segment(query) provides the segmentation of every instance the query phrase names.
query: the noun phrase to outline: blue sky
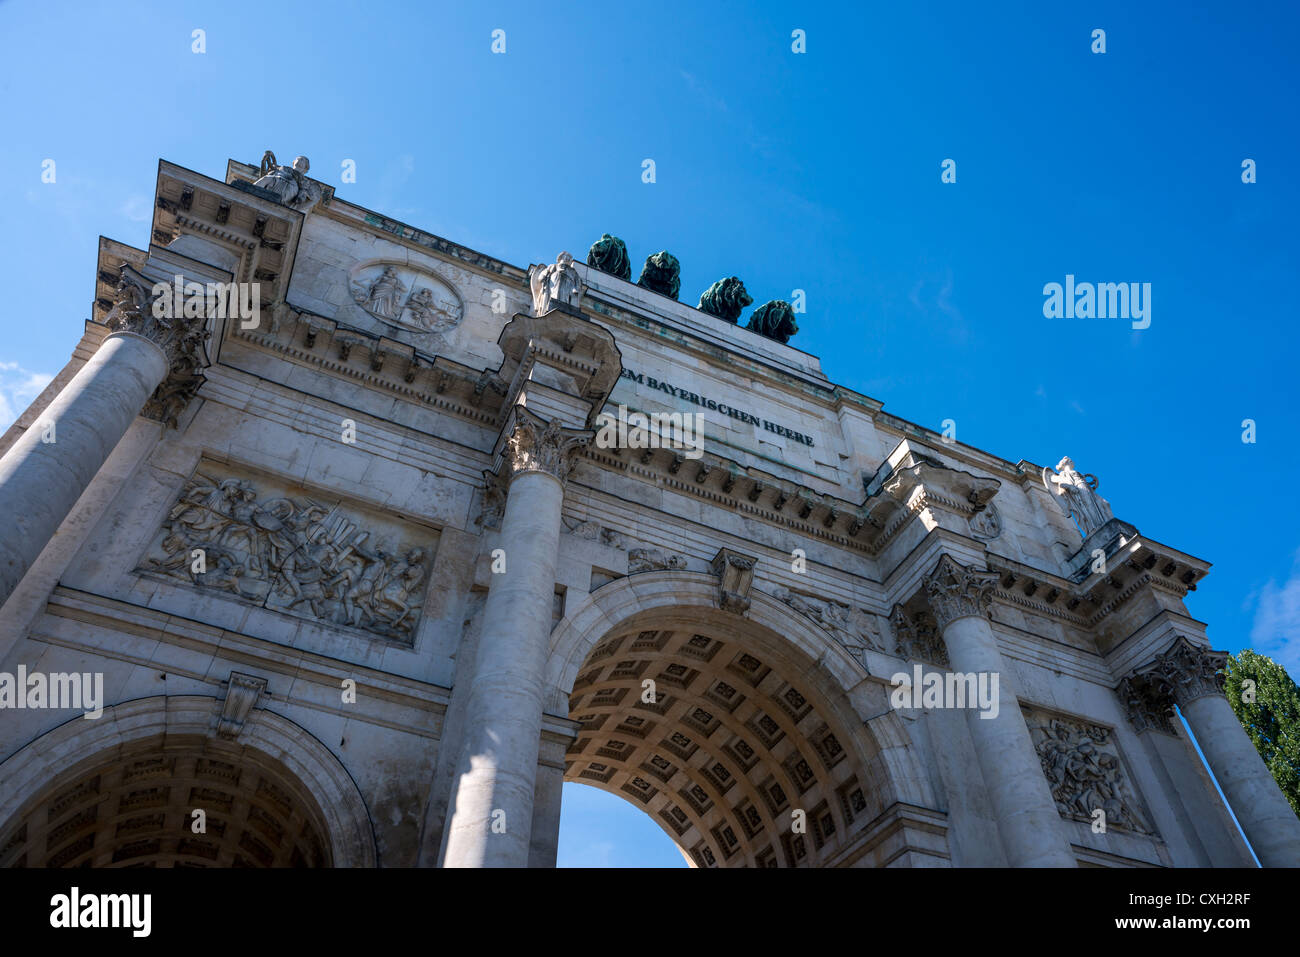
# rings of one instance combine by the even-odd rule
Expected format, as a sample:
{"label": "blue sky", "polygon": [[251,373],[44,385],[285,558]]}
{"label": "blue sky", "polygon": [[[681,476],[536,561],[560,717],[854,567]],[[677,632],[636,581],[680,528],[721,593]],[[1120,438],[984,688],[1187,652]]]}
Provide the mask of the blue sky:
{"label": "blue sky", "polygon": [[[662,248],[682,260],[682,300],[691,304],[714,279],[739,274],[758,303],[806,289],[808,307],[792,345],[820,356],[831,379],[885,401],[887,411],[933,428],[954,419],[958,438],[1010,459],[1054,464],[1064,453],[1101,478],[1101,493],[1146,535],[1215,563],[1188,605],[1220,649],[1257,648],[1300,672],[1300,514],[1290,496],[1299,469],[1296,366],[1297,156],[1297,10],[1293,4],[1106,3],[404,4],[326,2],[271,8],[189,3],[62,4],[0,3],[0,100],[6,139],[0,154],[0,255],[9,277],[0,346],[0,426],[6,425],[70,356],[92,297],[98,235],[145,246],[158,158],[221,178],[228,156],[255,163],[268,147],[285,160],[302,152],[344,198],[523,266],[567,248],[580,258],[603,231],[623,237],[635,265]],[[681,865],[680,855],[639,810],[588,790],[566,808],[563,860]],[[1121,320],[1044,319],[1042,287],[1069,274],[1083,281],[1152,283],[1152,326],[1136,332]],[[343,160],[356,160],[357,183],[338,182]],[[1241,183],[1244,158],[1258,162],[1258,183]],[[956,160],[957,183],[940,183],[940,163]],[[807,53],[791,52],[792,30],[806,30]],[[1090,52],[1093,29],[1106,30],[1106,53]],[[492,30],[505,30],[506,54],[491,53]],[[1257,443],[1241,442],[1245,418],[1257,421]],[[206,53],[192,53],[192,30],[206,31]],[[656,161],[656,183],[641,182],[645,158]],[[41,182],[43,160],[55,159],[55,183]]]}

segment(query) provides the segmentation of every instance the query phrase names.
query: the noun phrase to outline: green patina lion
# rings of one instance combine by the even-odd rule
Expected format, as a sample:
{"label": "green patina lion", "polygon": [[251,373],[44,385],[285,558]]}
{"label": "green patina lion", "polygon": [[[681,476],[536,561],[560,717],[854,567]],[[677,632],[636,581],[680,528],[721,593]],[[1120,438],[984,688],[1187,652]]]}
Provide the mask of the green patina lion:
{"label": "green patina lion", "polygon": [[784,344],[798,331],[792,306],[788,302],[780,300],[772,300],[759,307],[752,313],[748,329]]}
{"label": "green patina lion", "polygon": [[647,257],[637,284],[648,289],[668,296],[673,299],[677,299],[680,289],[680,263],[675,257],[664,250]]}
{"label": "green patina lion", "polygon": [[587,265],[603,272],[624,280],[630,280],[630,263],[624,242],[619,238],[606,233],[590,247],[587,258]]}
{"label": "green patina lion", "polygon": [[740,279],[734,276],[716,281],[700,296],[698,309],[733,324],[737,323],[742,310],[753,302]]}

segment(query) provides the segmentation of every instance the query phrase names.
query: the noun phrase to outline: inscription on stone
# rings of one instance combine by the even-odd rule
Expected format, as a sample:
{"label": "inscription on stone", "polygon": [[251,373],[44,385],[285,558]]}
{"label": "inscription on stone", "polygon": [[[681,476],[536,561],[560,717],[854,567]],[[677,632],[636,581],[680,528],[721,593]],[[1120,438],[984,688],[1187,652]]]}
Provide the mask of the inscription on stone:
{"label": "inscription on stone", "polygon": [[790,438],[811,448],[814,444],[812,437],[787,428],[726,403],[721,403],[688,390],[680,388],[642,373],[636,373],[624,366],[621,372],[621,377],[645,386],[665,392],[675,397],[744,422],[753,424],[767,431]]}

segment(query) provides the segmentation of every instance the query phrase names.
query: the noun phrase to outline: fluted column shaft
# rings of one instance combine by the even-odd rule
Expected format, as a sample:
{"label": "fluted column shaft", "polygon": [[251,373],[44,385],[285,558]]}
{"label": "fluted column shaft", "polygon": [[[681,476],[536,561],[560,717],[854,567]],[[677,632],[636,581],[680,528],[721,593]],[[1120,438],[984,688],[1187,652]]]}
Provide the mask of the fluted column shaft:
{"label": "fluted column shaft", "polygon": [[1011,867],[1077,867],[1077,863],[1063,832],[1060,818],[1017,700],[1004,681],[1007,671],[986,613],[995,577],[989,573],[964,568],[945,554],[925,585],[947,649],[952,672],[998,675],[998,711],[995,717],[982,716],[980,710],[968,708],[966,712],[968,726],[1007,860]]}
{"label": "fluted column shaft", "polygon": [[504,551],[505,571],[491,578],[467,707],[464,736],[455,776],[442,865],[450,867],[527,866],[543,707],[543,672],[551,627],[563,497],[563,478],[567,475],[570,453],[586,440],[554,424],[544,429],[520,410],[506,465],[513,470],[498,545]]}
{"label": "fluted column shaft", "polygon": [[1221,673],[1227,655],[1198,647],[1181,637],[1141,673],[1160,680],[1186,719],[1233,812],[1263,867],[1300,867],[1300,822],[1222,692],[1223,680]]}
{"label": "fluted column shaft", "polygon": [[[0,540],[0,606],[7,600],[167,373],[169,365],[165,352],[149,338],[126,331],[112,333],[41,415],[0,460],[0,513],[10,525]],[[53,441],[49,441],[48,427],[53,426]]]}

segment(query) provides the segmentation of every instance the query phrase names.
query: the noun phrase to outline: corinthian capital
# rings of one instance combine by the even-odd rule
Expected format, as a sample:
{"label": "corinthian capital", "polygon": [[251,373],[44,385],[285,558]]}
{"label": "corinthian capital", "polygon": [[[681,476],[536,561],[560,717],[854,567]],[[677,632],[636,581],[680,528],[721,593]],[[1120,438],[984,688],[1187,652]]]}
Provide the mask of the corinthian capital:
{"label": "corinthian capital", "polygon": [[931,608],[941,631],[946,629],[951,622],[964,617],[987,616],[992,592],[997,580],[996,573],[964,566],[945,553],[924,583]]}
{"label": "corinthian capital", "polygon": [[1137,731],[1156,730],[1171,735],[1175,733],[1170,719],[1175,703],[1168,681],[1158,675],[1144,675],[1135,672],[1123,677],[1115,690],[1125,709],[1126,716]]}
{"label": "corinthian capital", "polygon": [[202,370],[208,363],[205,344],[210,335],[205,315],[186,316],[176,303],[160,304],[158,295],[153,292],[154,284],[132,267],[122,264],[116,300],[104,323],[112,332],[138,335],[153,342],[165,355],[168,365],[168,373],[141,410],[142,414],[175,427],[182,412],[204,381]]}
{"label": "corinthian capital", "polygon": [[128,332],[149,339],[167,355],[169,362],[174,362],[199,350],[208,336],[205,316],[186,317],[167,300],[165,309],[158,301],[160,297],[154,293],[154,283],[129,265],[122,264],[114,305],[104,320],[106,326],[114,332]]}
{"label": "corinthian capital", "polygon": [[1182,707],[1199,698],[1222,693],[1224,678],[1221,671],[1226,663],[1227,653],[1212,651],[1193,644],[1184,636],[1179,636],[1169,648],[1148,665],[1137,670],[1140,675],[1161,678],[1175,702]]}
{"label": "corinthian capital", "polygon": [[565,483],[575,463],[576,452],[590,442],[592,432],[561,427],[558,418],[547,421],[519,406],[516,410],[513,429],[505,445],[505,464],[511,478],[525,472],[538,471],[546,473]]}

